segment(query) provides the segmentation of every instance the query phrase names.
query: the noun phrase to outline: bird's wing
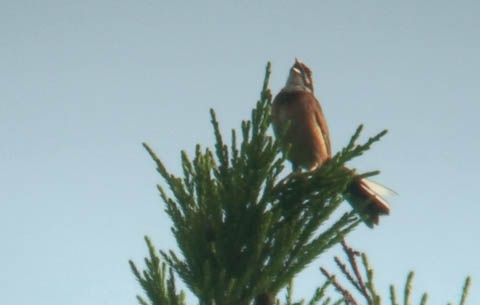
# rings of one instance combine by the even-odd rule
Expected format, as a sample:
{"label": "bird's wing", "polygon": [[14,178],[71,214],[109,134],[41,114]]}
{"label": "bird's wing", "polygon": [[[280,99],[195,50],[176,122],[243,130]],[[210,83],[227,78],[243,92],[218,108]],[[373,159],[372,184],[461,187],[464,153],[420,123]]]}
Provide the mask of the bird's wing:
{"label": "bird's wing", "polygon": [[368,179],[364,178],[365,179],[362,179],[364,184],[365,184],[374,192],[379,195],[383,197],[393,196],[394,195],[399,195],[395,191],[383,185]]}
{"label": "bird's wing", "polygon": [[314,106],[313,104],[313,109],[316,122],[319,127],[320,127],[322,135],[323,136],[329,158],[332,154],[331,153],[331,146],[328,127],[326,120],[319,102],[315,99],[316,102]]}

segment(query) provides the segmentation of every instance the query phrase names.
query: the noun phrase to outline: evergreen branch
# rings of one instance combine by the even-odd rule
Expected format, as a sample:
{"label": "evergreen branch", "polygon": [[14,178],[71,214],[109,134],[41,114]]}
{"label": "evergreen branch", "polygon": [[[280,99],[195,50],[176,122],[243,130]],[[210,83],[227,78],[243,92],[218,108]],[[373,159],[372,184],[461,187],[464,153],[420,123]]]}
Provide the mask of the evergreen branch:
{"label": "evergreen branch", "polygon": [[154,161],[157,165],[157,169],[160,174],[166,179],[169,178],[169,175],[165,167],[161,161],[156,155],[153,150],[149,147],[147,143],[143,142],[142,144],[149,154]]}
{"label": "evergreen branch", "polygon": [[237,144],[237,139],[236,132],[233,128],[232,130],[231,135],[231,161],[232,167],[234,167],[238,166],[239,152],[239,150]]}
{"label": "evergreen branch", "polygon": [[277,281],[275,282],[274,289],[280,289],[283,285],[282,280],[289,279],[302,270],[319,255],[339,242],[349,232],[360,223],[356,220],[356,216],[352,218],[352,213],[346,213],[334,224],[309,243],[304,246],[300,252],[293,258],[290,257],[288,261],[291,263],[285,265],[285,271],[277,276]]}
{"label": "evergreen branch", "polygon": [[149,305],[148,302],[147,303],[144,299],[137,295],[137,299],[140,304],[143,305]]}
{"label": "evergreen branch", "polygon": [[291,305],[293,304],[292,300],[293,296],[293,279],[291,279],[288,284],[286,289],[285,304],[286,305]]}
{"label": "evergreen branch", "polygon": [[377,171],[372,171],[360,174],[356,174],[356,178],[358,179],[367,178],[378,175],[379,173],[380,175],[380,171],[376,170]]}
{"label": "evergreen branch", "polygon": [[468,295],[470,289],[471,283],[471,278],[470,276],[466,278],[464,286],[463,286],[461,299],[459,305],[465,305],[466,299]]}
{"label": "evergreen branch", "polygon": [[347,280],[358,290],[361,291],[362,289],[363,288],[359,286],[353,277],[347,269],[346,265],[340,261],[341,260],[337,257],[334,257],[334,260],[337,265],[342,273],[346,276]]}
{"label": "evergreen branch", "polygon": [[[370,266],[367,257],[365,253],[360,253],[347,246],[344,240],[342,243],[343,249],[347,256],[350,269],[354,271],[354,277],[348,270],[347,266],[337,257],[334,258],[336,264],[349,283],[353,286],[358,293],[363,296],[369,305],[381,305],[381,300],[380,296],[376,291],[374,284],[373,270]],[[333,282],[335,288],[345,300],[346,305],[353,304],[351,298],[355,301],[352,293],[338,282],[338,281]],[[410,299],[414,274],[413,272],[409,272],[404,289],[404,305],[411,305]],[[465,305],[465,301],[470,285],[471,280],[468,276],[462,291],[462,296],[459,305]],[[390,285],[390,301],[391,305],[398,305],[395,286]],[[356,257],[361,255],[366,277],[366,281],[363,277],[363,275],[358,268],[358,264],[356,261]],[[428,298],[428,294],[424,293],[421,298],[419,304],[422,305],[426,305]],[[335,279],[334,275],[329,274],[324,268],[321,268],[322,273],[330,280]]]}
{"label": "evergreen branch", "polygon": [[356,259],[356,257],[361,255],[359,252],[354,250],[347,245],[343,239],[342,242],[342,248],[347,257],[348,262],[350,267],[353,271],[354,276],[349,272],[346,265],[337,257],[334,258],[334,260],[337,265],[342,273],[347,279],[350,283],[366,300],[367,304],[372,305],[379,305],[380,301],[379,297],[374,288],[373,283],[373,271],[370,269],[365,255],[362,255],[362,260],[367,276],[367,282],[364,281],[361,273],[360,273]]}
{"label": "evergreen branch", "polygon": [[414,273],[413,271],[410,271],[407,277],[404,290],[404,305],[411,305],[410,300],[410,298]]}
{"label": "evergreen branch", "polygon": [[390,285],[390,295],[391,305],[398,305],[398,303],[396,295],[395,287],[392,285]]}
{"label": "evergreen branch", "polygon": [[335,288],[343,297],[347,304],[357,305],[359,304],[353,297],[347,289],[346,289],[337,282],[334,276],[329,274],[327,270],[322,267],[320,267],[321,272],[322,272],[327,279],[332,283]]}
{"label": "evergreen branch", "polygon": [[271,74],[271,62],[268,62],[265,69],[265,75],[261,93],[261,100],[271,100],[272,95],[269,89],[269,82]]}
{"label": "evergreen branch", "polygon": [[227,169],[229,164],[228,161],[228,151],[223,141],[219,126],[218,120],[217,120],[215,112],[213,109],[210,109],[211,120],[212,126],[213,124],[215,138],[216,140],[215,149],[217,157],[220,163],[220,167],[221,171]]}
{"label": "evergreen branch", "polygon": [[[185,305],[184,300],[181,296],[176,293],[175,280],[170,268],[170,276],[168,279],[165,274],[166,268],[165,263],[160,264],[160,260],[153,245],[148,237],[144,237],[149,250],[149,258],[145,258],[147,269],[141,274],[134,263],[130,259],[129,263],[132,271],[152,303],[152,305]],[[138,302],[142,305],[149,305],[142,297],[138,296],[137,297]]]}
{"label": "evergreen branch", "polygon": [[367,300],[368,304],[372,304],[372,300],[369,295],[366,287],[357,265],[355,258],[355,256],[359,256],[361,254],[357,251],[354,251],[352,248],[348,247],[345,241],[346,240],[342,240],[342,247],[347,256],[349,262],[354,272],[356,279],[356,281],[351,281],[354,285],[363,295]]}
{"label": "evergreen branch", "polygon": [[422,296],[420,303],[420,305],[426,305],[427,299],[428,301],[428,297],[427,293],[424,293]]}
{"label": "evergreen branch", "polygon": [[380,305],[380,297],[376,291],[375,287],[374,286],[374,282],[373,277],[374,279],[374,273],[368,262],[368,259],[365,253],[361,253],[362,261],[367,277],[367,281],[365,285],[367,287],[369,294],[366,294],[370,296],[371,304],[374,305]]}
{"label": "evergreen branch", "polygon": [[[331,301],[332,300],[328,297],[327,297],[322,304],[323,305],[329,305]],[[343,301],[343,300],[344,299],[340,300]]]}
{"label": "evergreen branch", "polygon": [[358,139],[363,128],[363,125],[360,125],[357,129],[354,134],[351,138],[347,146],[340,151],[340,152],[335,155],[332,161],[338,163],[345,163],[349,161],[355,157],[361,156],[365,151],[369,150],[372,144],[380,140],[383,136],[387,134],[388,130],[384,130],[374,136],[369,138],[365,144],[359,145],[354,144]]}
{"label": "evergreen branch", "polygon": [[[327,280],[321,287],[317,288],[314,294],[308,304],[309,305],[317,305],[319,301],[321,301],[324,296],[325,296],[326,290],[331,284],[331,282]],[[328,304],[330,302],[330,298],[327,298],[322,305],[324,304]]]}
{"label": "evergreen branch", "polygon": [[346,147],[342,150],[342,153],[350,151],[354,149],[355,145],[355,143],[358,139],[363,129],[363,124],[362,124],[357,127],[357,128]]}

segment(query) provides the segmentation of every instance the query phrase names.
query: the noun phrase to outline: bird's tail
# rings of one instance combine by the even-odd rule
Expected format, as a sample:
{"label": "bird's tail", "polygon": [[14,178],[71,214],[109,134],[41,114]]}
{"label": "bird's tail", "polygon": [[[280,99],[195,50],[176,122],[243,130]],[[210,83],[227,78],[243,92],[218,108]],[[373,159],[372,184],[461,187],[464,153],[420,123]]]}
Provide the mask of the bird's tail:
{"label": "bird's tail", "polygon": [[365,224],[371,228],[379,223],[379,217],[382,215],[388,215],[390,210],[389,203],[383,198],[386,196],[396,194],[393,190],[365,178],[361,178],[359,179],[355,179],[348,187],[345,197],[352,206],[358,212]]}

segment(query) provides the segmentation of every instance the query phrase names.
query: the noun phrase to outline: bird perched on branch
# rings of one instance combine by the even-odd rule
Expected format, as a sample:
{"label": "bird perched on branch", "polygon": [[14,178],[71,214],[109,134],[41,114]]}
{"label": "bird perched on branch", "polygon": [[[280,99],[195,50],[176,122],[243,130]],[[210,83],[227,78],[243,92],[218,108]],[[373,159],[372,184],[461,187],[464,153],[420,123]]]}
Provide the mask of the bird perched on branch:
{"label": "bird perched on branch", "polygon": [[[309,171],[313,171],[321,166],[332,157],[330,138],[327,123],[320,104],[314,95],[312,72],[306,65],[295,58],[295,62],[290,71],[285,87],[278,93],[273,102],[272,113],[273,125],[276,136],[281,137],[285,147],[289,146],[288,156],[294,171],[299,171],[303,168]],[[364,222],[370,227],[379,222],[379,216],[389,214],[389,206],[386,200],[381,197],[393,192],[389,189],[384,187],[365,178],[356,178],[347,188],[346,198],[355,209],[362,208]]]}

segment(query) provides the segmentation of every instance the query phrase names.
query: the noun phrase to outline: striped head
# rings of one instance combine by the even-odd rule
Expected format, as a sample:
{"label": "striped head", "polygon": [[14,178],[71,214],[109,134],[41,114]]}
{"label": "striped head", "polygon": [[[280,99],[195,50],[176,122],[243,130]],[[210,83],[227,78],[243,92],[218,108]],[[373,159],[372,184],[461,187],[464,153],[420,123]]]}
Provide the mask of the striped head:
{"label": "striped head", "polygon": [[310,69],[304,64],[296,58],[294,64],[290,70],[289,76],[285,85],[285,89],[298,89],[307,91],[313,94],[314,89],[313,91],[312,73]]}

